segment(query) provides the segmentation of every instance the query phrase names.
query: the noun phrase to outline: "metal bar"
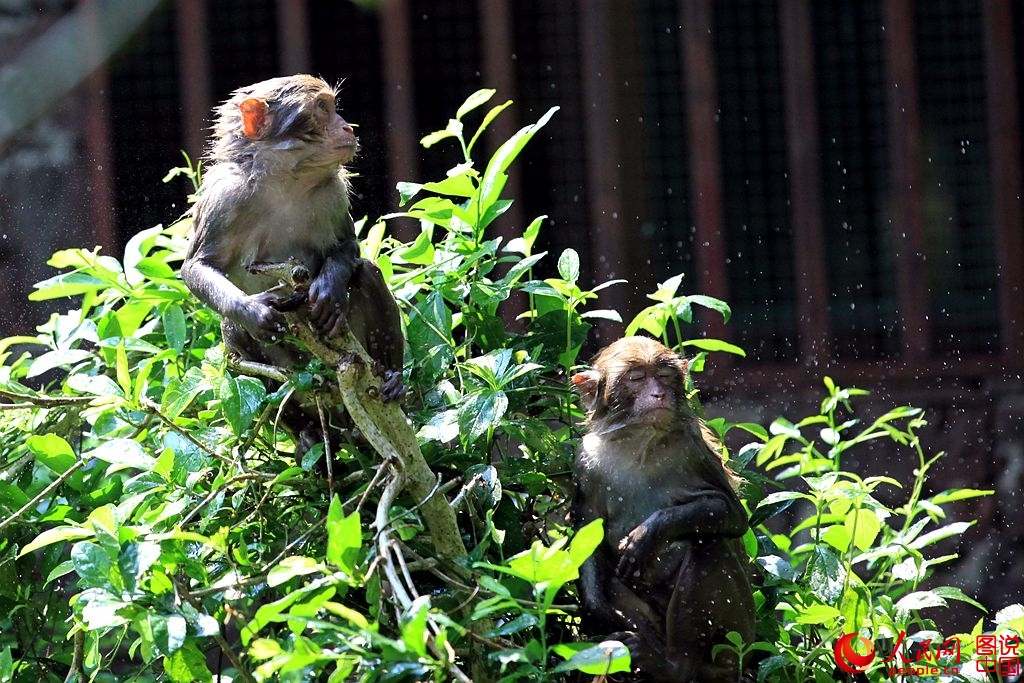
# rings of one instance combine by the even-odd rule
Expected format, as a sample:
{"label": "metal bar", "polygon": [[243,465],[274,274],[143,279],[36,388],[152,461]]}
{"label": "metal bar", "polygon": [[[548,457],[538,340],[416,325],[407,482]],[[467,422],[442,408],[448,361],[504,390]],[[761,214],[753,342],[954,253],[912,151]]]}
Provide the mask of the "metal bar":
{"label": "metal bar", "polygon": [[[712,36],[714,7],[712,0],[683,0],[680,4],[680,14],[683,66],[689,133],[691,196],[694,208],[694,255],[696,279],[699,292],[728,301],[728,279],[726,271],[726,247],[724,229],[723,194],[719,138],[716,66]],[[709,337],[723,339],[728,337],[725,323],[717,316],[707,316],[705,328]]]}
{"label": "metal bar", "polygon": [[983,16],[986,53],[986,74],[989,140],[991,158],[992,208],[996,241],[1002,351],[1009,357],[1018,357],[1024,349],[1024,243],[1024,215],[1021,204],[1022,190],[1020,113],[1017,88],[1013,12],[1012,0],[987,0],[981,3]]}
{"label": "metal bar", "polygon": [[306,0],[277,0],[277,13],[279,28],[279,46],[282,74],[308,73],[311,63],[311,55],[309,25],[309,14]]}
{"label": "metal bar", "polygon": [[[416,131],[412,37],[409,0],[385,0],[380,7],[379,18],[379,33],[382,49],[384,93],[385,139],[387,144],[386,159],[388,176],[392,188],[398,181],[418,179],[418,142]],[[418,225],[409,221],[392,221],[392,230],[397,238],[404,241],[412,241],[418,232]]]}
{"label": "metal bar", "polygon": [[179,86],[182,104],[182,143],[188,155],[195,161],[201,156],[209,122],[211,103],[211,69],[209,55],[208,24],[206,6],[206,0],[177,0],[177,29],[179,72]]}
{"label": "metal bar", "polygon": [[903,359],[907,362],[919,363],[929,356],[932,348],[932,331],[928,315],[930,299],[925,261],[925,243],[920,164],[921,125],[915,54],[914,18],[911,0],[883,0],[882,7],[884,25],[886,68],[891,87],[887,113],[890,151],[890,179],[889,184],[891,225],[897,271],[896,280],[901,321],[901,338]]}
{"label": "metal bar", "polygon": [[779,6],[779,22],[780,26],[792,224],[793,230],[794,277],[798,322],[800,355],[804,364],[817,365],[829,358],[831,343],[828,314],[829,287],[826,269],[827,262],[822,220],[816,89],[814,65],[814,50],[810,6],[805,0],[783,0]]}

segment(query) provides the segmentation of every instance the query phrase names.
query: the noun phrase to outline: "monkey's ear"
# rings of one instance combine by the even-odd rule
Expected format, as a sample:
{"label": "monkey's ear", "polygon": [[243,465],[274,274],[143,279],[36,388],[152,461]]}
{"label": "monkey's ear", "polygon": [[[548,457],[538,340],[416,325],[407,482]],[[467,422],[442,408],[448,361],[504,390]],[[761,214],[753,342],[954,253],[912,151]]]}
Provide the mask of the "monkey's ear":
{"label": "monkey's ear", "polygon": [[581,397],[584,406],[587,411],[592,411],[596,405],[597,401],[601,375],[598,371],[590,370],[573,375],[571,379],[572,384]]}
{"label": "monkey's ear", "polygon": [[242,116],[243,130],[247,138],[258,139],[264,136],[269,125],[269,108],[265,101],[257,98],[249,98],[239,103],[239,109]]}

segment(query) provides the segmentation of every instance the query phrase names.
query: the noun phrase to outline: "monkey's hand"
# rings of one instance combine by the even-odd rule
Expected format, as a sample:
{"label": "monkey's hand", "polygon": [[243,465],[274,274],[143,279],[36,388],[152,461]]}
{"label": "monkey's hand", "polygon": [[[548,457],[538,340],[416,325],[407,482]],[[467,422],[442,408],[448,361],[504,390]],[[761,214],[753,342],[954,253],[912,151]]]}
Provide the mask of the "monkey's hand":
{"label": "monkey's hand", "polygon": [[621,540],[618,546],[620,556],[616,571],[618,576],[623,579],[640,578],[642,568],[653,554],[657,542],[657,538],[650,525],[645,521],[632,530],[628,535]]}
{"label": "monkey's hand", "polygon": [[241,324],[250,335],[259,340],[266,343],[281,341],[287,329],[287,325],[284,315],[273,306],[279,297],[267,292],[249,295],[242,298],[233,317],[237,323]]}
{"label": "monkey's hand", "polygon": [[310,283],[308,296],[309,305],[309,319],[323,338],[334,338],[344,332],[347,326],[348,301],[348,278],[340,273],[338,269],[326,265],[319,275]]}

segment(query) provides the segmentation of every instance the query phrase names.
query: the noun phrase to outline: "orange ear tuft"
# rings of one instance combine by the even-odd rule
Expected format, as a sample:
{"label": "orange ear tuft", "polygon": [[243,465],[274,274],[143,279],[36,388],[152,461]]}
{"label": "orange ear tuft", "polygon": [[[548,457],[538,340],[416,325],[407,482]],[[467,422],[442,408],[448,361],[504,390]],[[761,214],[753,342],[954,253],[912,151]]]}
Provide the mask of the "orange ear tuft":
{"label": "orange ear tuft", "polygon": [[268,122],[268,115],[269,107],[263,100],[255,98],[249,98],[239,104],[243,122],[243,130],[246,136],[250,138],[258,138],[264,136]]}

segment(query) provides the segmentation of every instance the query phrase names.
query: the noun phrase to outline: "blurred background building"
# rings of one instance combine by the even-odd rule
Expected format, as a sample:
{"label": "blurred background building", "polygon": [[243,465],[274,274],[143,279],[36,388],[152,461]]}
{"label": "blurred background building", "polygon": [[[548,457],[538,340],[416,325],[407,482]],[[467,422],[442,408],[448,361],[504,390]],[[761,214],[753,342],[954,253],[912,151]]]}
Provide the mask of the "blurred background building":
{"label": "blurred background building", "polygon": [[[495,124],[492,145],[554,106],[562,108],[528,150],[509,187],[517,202],[505,223],[513,230],[541,214],[549,216],[541,247],[556,253],[569,246],[579,251],[592,284],[620,276],[630,284],[607,290],[600,304],[632,317],[658,283],[682,271],[685,292],[715,295],[733,305],[732,322],[704,316],[692,335],[725,338],[747,349],[747,359],[716,359],[700,381],[710,412],[735,420],[802,416],[820,400],[822,375],[874,391],[869,406],[909,403],[929,409],[928,448],[949,451],[934,486],[992,486],[998,495],[965,508],[980,519],[945,580],[999,608],[1024,593],[1024,521],[1019,493],[1024,469],[1024,223],[1020,98],[1024,76],[1024,2],[1013,0],[298,0],[0,0],[0,330],[3,335],[30,330],[48,311],[24,305],[31,283],[49,274],[43,262],[57,247],[100,245],[115,256],[131,233],[180,216],[189,189],[183,181],[161,182],[168,169],[200,154],[212,106],[236,87],[277,75],[307,71],[344,82],[339,104],[362,138],[353,211],[372,218],[397,209],[396,181],[439,179],[458,159],[455,149],[420,149],[419,137],[442,127],[468,94],[485,86],[516,102]],[[913,466],[867,450],[860,467],[907,478]]]}

